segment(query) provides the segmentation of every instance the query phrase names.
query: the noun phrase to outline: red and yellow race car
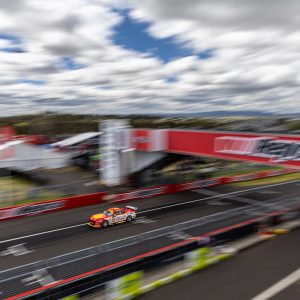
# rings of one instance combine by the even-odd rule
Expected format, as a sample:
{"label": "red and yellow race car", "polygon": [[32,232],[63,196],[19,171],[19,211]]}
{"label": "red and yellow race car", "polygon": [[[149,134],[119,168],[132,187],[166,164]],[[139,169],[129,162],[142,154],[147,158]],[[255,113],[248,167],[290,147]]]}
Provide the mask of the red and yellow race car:
{"label": "red and yellow race car", "polygon": [[111,225],[127,222],[129,222],[135,219],[136,218],[136,214],[137,208],[132,206],[127,206],[124,208],[118,208],[116,207],[110,208],[103,212],[98,214],[94,214],[94,215],[90,217],[90,222],[87,224],[91,227],[96,228],[105,228]]}

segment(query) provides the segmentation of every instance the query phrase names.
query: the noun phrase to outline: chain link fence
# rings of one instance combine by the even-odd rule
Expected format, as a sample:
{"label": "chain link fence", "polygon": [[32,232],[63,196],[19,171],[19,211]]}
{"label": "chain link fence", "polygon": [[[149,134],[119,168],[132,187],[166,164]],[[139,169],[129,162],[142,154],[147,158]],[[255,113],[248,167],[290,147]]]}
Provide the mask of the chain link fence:
{"label": "chain link fence", "polygon": [[192,165],[187,168],[180,168],[169,170],[165,170],[155,171],[151,172],[151,170],[145,172],[139,179],[139,187],[149,187],[157,185],[171,184],[184,183],[191,181],[202,180],[214,177],[231,176],[257,172],[264,171],[281,169],[280,167],[257,164],[237,163],[227,163],[222,162],[213,164],[214,163],[199,165]]}
{"label": "chain link fence", "polygon": [[0,208],[8,206],[55,199],[79,195],[108,191],[112,193],[121,193],[140,188],[172,184],[179,184],[198,180],[202,180],[215,177],[235,175],[274,169],[274,167],[259,165],[251,165],[242,163],[238,164],[236,163],[232,165],[227,164],[221,168],[203,166],[201,168],[192,166],[190,168],[165,171],[164,170],[158,171],[146,171],[139,176],[138,184],[129,181],[127,176],[123,178],[123,185],[110,188],[98,179],[100,175],[89,171],[66,172],[56,171],[51,171],[42,169],[34,172],[29,172],[21,174],[14,174],[14,172],[7,170],[7,174],[0,176]]}
{"label": "chain link fence", "polygon": [[35,184],[31,182],[15,176],[9,177],[0,177],[0,207],[3,207],[20,204],[43,201],[67,197],[104,191],[106,187],[100,184],[97,179],[91,179],[72,181],[68,183],[53,185],[48,184],[43,186]]}
{"label": "chain link fence", "polygon": [[[189,230],[195,228],[200,228],[205,226],[205,229],[212,230],[218,228],[228,220],[229,223],[235,224],[239,221],[247,220],[259,217],[264,217],[273,212],[295,207],[300,205],[300,200],[296,198],[289,199],[285,198],[279,198],[269,203],[261,204],[252,204],[245,207],[240,207],[225,211],[172,225],[157,229],[133,236],[77,251],[27,265],[9,270],[0,272],[0,282],[3,282],[12,277],[19,276],[23,276],[33,269],[46,268],[59,268],[61,273],[59,277],[66,278],[64,270],[70,268],[70,265],[76,262],[84,260],[98,256],[102,256],[104,261],[104,256],[110,257],[109,261],[114,262],[114,258],[113,251],[119,250],[117,251],[122,254],[122,249],[133,247],[137,249],[143,248],[141,245],[153,244],[156,239],[165,238],[174,234],[174,232],[180,232]],[[76,271],[82,273],[84,264],[80,264],[83,266]],[[98,264],[95,259],[93,263]],[[143,213],[137,213],[138,216]],[[127,255],[125,250],[124,255]]]}
{"label": "chain link fence", "polygon": [[[159,248],[166,248],[179,243],[173,242],[171,238],[176,233],[188,233],[188,237],[181,239],[180,245],[188,245],[194,242],[201,244],[202,239],[207,244],[206,233],[218,231],[221,235],[219,243],[226,243],[226,233],[229,230],[236,230],[232,237],[238,238],[242,235],[259,230],[260,225],[268,219],[270,223],[274,217],[274,212],[280,210],[282,216],[288,216],[289,212],[288,209],[296,210],[298,214],[289,216],[295,218],[299,218],[299,209],[300,201],[296,198],[282,198],[265,205],[257,205],[255,204],[237,208],[225,212],[221,212],[216,214],[195,219],[125,238],[63,255],[7,270],[0,271],[0,284],[6,287],[6,292],[13,294],[24,292],[28,287],[21,283],[25,282],[35,274],[51,274],[55,280],[62,280],[94,270],[98,270],[108,274],[99,276],[99,282],[107,281],[111,275],[111,270],[115,264],[121,261],[125,261],[123,272],[126,273],[130,267],[130,261],[134,258],[132,262],[138,260],[141,255],[147,253],[152,253]],[[225,235],[219,230],[224,227],[231,228],[224,231]],[[243,230],[239,230],[237,225],[233,226],[241,222]],[[245,222],[249,222],[249,231],[245,227]],[[219,245],[211,238],[212,245]],[[282,212],[286,208],[286,213]],[[116,276],[122,275],[118,273]]]}

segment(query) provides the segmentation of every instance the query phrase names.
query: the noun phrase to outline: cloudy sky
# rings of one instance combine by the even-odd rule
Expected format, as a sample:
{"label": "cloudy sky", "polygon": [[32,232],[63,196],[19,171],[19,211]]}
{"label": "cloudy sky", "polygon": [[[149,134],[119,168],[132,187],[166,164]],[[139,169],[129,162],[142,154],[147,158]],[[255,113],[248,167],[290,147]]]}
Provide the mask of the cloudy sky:
{"label": "cloudy sky", "polygon": [[12,115],[49,110],[62,112],[103,114],[110,113],[127,113],[188,112],[220,110],[253,110],[279,112],[300,112],[300,0],[294,0],[106,0],[0,0],[0,116]]}

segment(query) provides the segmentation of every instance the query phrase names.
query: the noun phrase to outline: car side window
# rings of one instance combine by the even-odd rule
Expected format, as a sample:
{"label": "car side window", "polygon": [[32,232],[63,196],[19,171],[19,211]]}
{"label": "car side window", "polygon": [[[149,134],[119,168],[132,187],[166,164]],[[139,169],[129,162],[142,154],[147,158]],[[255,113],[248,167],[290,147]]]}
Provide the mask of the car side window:
{"label": "car side window", "polygon": [[122,213],[122,211],[121,210],[117,210],[116,213],[116,215],[121,215]]}

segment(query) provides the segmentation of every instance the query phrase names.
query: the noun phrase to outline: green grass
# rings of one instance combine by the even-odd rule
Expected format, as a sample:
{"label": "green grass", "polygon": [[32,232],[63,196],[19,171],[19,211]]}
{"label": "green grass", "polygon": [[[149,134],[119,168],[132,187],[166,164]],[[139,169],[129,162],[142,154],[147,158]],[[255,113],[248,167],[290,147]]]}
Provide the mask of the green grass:
{"label": "green grass", "polygon": [[[60,198],[65,195],[56,191],[53,191],[42,188],[29,181],[16,177],[11,178],[9,177],[0,177],[0,207],[4,207],[12,205],[24,204],[29,203]],[[31,194],[34,193],[34,196]]]}
{"label": "green grass", "polygon": [[31,188],[35,186],[35,184],[25,180],[18,177],[0,177],[0,192],[7,189],[11,188],[11,184],[13,187],[30,188]]}
{"label": "green grass", "polygon": [[230,170],[222,170],[213,172],[213,176],[215,177],[228,176],[242,175],[244,174],[260,172],[265,171],[275,170],[279,170],[283,169],[281,167],[271,166],[258,166],[254,167],[248,166],[238,165],[236,166],[232,166],[233,168],[236,167],[236,169]]}
{"label": "green grass", "polygon": [[[273,170],[278,170],[282,169],[281,167],[269,165],[255,165],[247,163],[233,162],[232,163],[227,165],[228,166],[223,169],[219,169],[215,171],[213,171],[211,176],[213,177],[232,176],[237,175],[241,175],[249,173],[259,172]],[[172,171],[176,171],[178,163],[175,163],[163,169],[164,172]],[[200,171],[203,167],[203,165],[199,165],[199,166],[198,170],[194,170],[196,173],[196,171]],[[211,167],[209,163],[207,167]]]}
{"label": "green grass", "polygon": [[300,172],[296,172],[298,173],[294,173],[282,175],[266,178],[253,180],[249,181],[232,183],[230,184],[236,187],[247,187],[258,186],[263,185],[272,184],[290,181],[296,180],[300,180]]}

